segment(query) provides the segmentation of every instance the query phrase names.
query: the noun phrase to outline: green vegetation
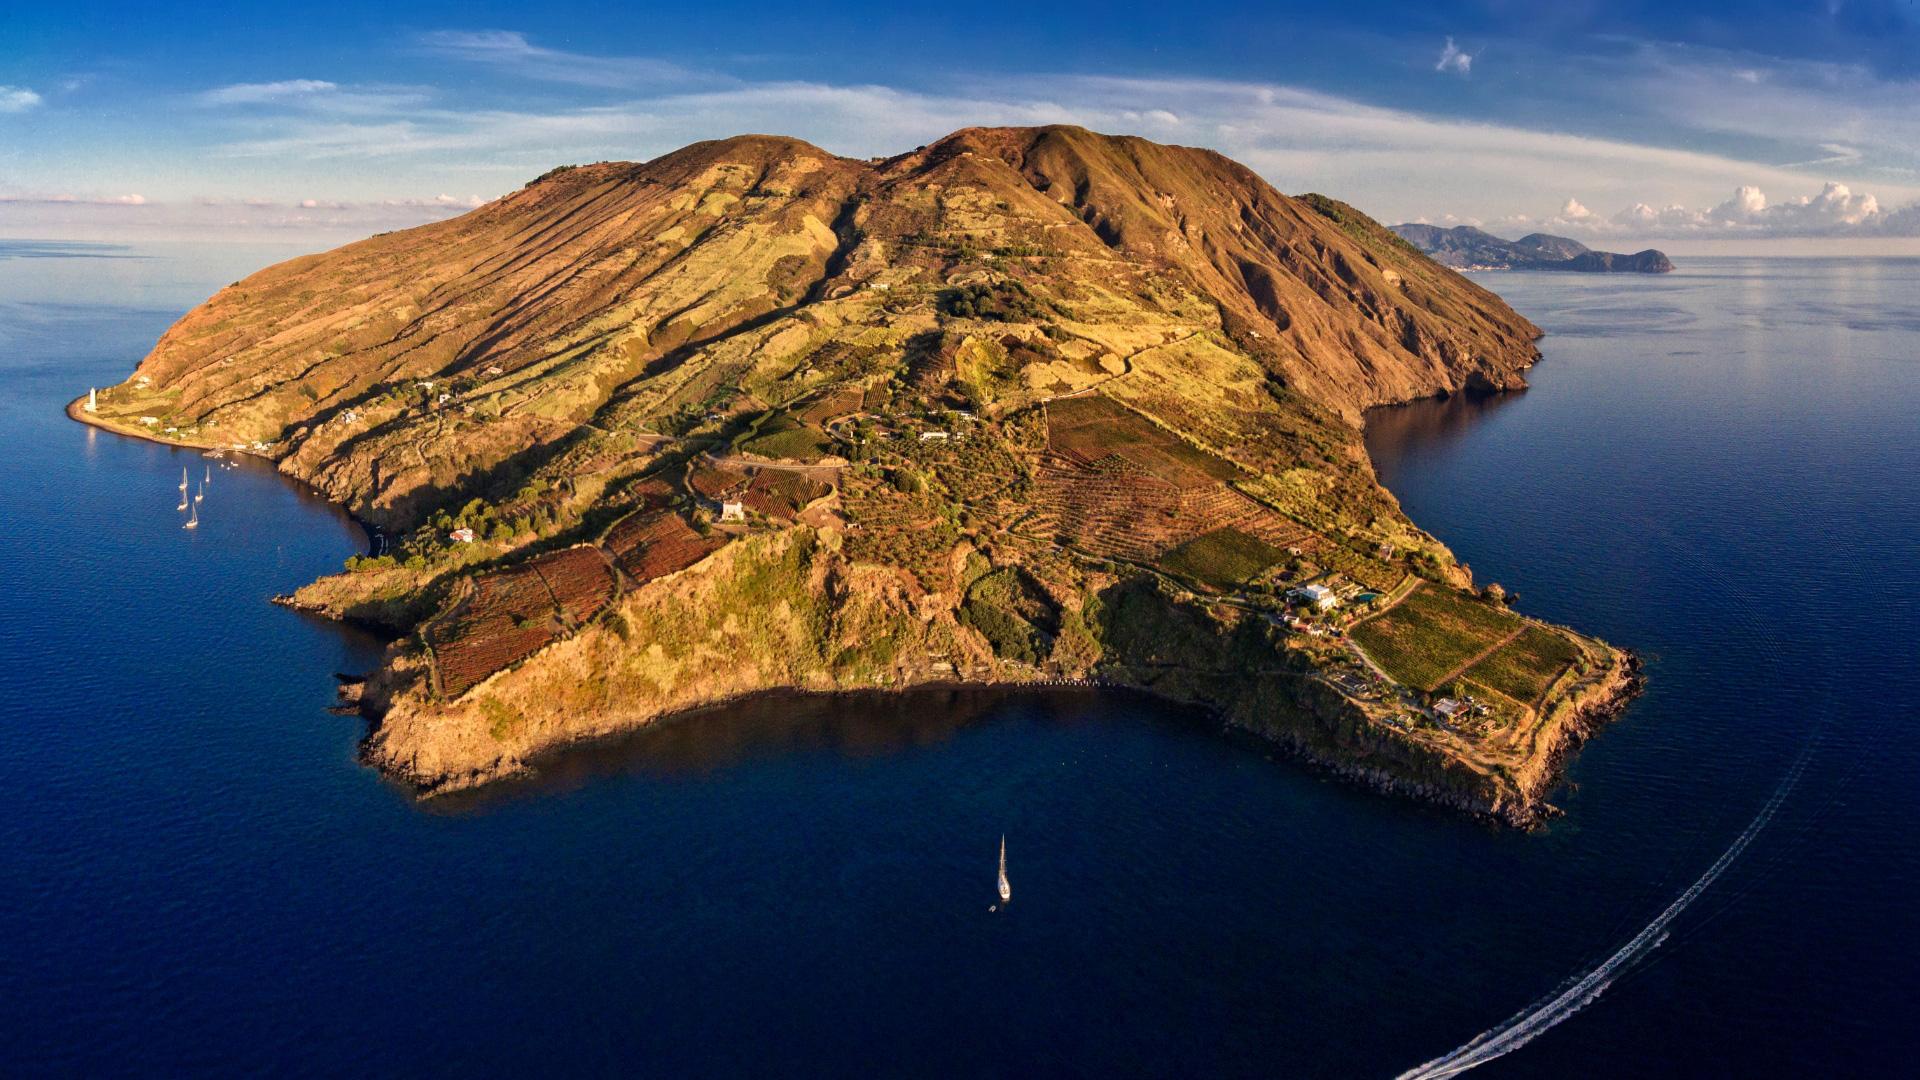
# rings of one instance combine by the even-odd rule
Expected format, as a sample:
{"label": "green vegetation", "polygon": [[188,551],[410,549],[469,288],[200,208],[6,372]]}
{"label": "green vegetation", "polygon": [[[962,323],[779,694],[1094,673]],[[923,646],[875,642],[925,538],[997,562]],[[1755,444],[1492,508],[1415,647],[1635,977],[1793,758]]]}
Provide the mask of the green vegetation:
{"label": "green vegetation", "polygon": [[1061,626],[1059,609],[1031,577],[1016,568],[1005,568],[988,573],[975,582],[968,592],[960,613],[962,622],[973,627],[987,638],[998,656],[1031,664],[1037,663],[1049,653],[1051,645]]}
{"label": "green vegetation", "polygon": [[1204,534],[1176,547],[1160,559],[1161,567],[1172,573],[1224,588],[1244,584],[1265,570],[1286,558],[1287,552],[1234,528],[1220,528]]}
{"label": "green vegetation", "polygon": [[524,723],[524,717],[517,709],[493,696],[489,695],[481,698],[478,704],[489,725],[489,734],[497,741],[505,741],[517,733]]}
{"label": "green vegetation", "polygon": [[789,413],[778,411],[763,416],[748,434],[737,443],[737,448],[743,452],[769,458],[809,461],[818,460],[825,452],[827,440],[822,432],[806,425]]}
{"label": "green vegetation", "polygon": [[1522,626],[1519,617],[1445,587],[1423,584],[1397,606],[1354,627],[1350,635],[1393,679],[1428,692],[1465,662]]}
{"label": "green vegetation", "polygon": [[989,284],[972,284],[949,290],[940,296],[940,308],[944,313],[958,317],[1007,322],[1034,321],[1044,315],[1041,303],[1026,286],[1015,280]]}
{"label": "green vegetation", "polygon": [[1522,703],[1532,703],[1564,669],[1581,655],[1579,647],[1563,633],[1537,625],[1528,625],[1515,639],[1469,669],[1466,676]]}

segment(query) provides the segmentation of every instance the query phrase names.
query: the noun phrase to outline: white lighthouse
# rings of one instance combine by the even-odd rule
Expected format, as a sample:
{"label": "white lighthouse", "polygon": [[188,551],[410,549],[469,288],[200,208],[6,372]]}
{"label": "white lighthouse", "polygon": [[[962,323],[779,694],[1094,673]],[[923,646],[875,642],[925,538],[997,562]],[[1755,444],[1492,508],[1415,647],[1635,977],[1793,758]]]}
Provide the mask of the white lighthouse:
{"label": "white lighthouse", "polygon": [[87,403],[84,408],[87,413],[95,413],[97,410],[97,389],[90,387]]}

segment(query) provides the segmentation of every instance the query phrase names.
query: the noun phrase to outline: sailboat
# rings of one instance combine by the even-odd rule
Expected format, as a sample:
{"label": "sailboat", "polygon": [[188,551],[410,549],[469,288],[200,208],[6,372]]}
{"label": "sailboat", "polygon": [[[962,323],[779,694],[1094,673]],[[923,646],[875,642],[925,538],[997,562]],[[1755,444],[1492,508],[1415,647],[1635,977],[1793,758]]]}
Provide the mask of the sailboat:
{"label": "sailboat", "polygon": [[204,499],[204,482],[200,489],[193,495],[193,501],[196,506]]}
{"label": "sailboat", "polygon": [[203,480],[203,485],[210,482],[211,478],[210,471],[210,466],[207,466]]}
{"label": "sailboat", "polygon": [[1011,891],[1006,868],[1006,849],[1004,833],[1001,840],[998,881],[998,891],[1002,904],[1010,901]]}
{"label": "sailboat", "polygon": [[191,509],[190,517],[183,525],[183,529],[197,529],[199,523],[197,511],[197,502]]}
{"label": "sailboat", "polygon": [[183,494],[188,490],[189,485],[187,468],[183,466],[182,477],[179,488]]}

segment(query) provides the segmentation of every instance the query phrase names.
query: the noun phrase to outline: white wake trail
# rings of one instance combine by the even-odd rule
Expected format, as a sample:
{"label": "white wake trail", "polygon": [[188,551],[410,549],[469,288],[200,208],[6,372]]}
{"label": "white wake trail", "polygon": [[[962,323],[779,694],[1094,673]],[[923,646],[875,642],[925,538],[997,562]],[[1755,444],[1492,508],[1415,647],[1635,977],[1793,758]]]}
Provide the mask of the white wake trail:
{"label": "white wake trail", "polygon": [[1538,1002],[1450,1052],[1400,1074],[1398,1080],[1427,1080],[1455,1076],[1518,1049],[1575,1013],[1598,996],[1626,969],[1659,946],[1666,939],[1668,926],[1729,868],[1768,824],[1804,771],[1808,756],[1805,750],[1755,817],[1708,869],[1642,930],[1603,961],[1551,997]]}

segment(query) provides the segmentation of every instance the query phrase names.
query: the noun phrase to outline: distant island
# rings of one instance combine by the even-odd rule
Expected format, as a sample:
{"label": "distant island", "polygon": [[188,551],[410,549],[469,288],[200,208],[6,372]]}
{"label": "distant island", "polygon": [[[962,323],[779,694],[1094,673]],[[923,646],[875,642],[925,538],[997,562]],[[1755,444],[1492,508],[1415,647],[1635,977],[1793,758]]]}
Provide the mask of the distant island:
{"label": "distant island", "polygon": [[1390,230],[1441,264],[1460,269],[1538,270],[1601,273],[1665,273],[1673,270],[1673,264],[1663,252],[1651,248],[1631,254],[1595,251],[1572,239],[1537,232],[1510,242],[1471,226],[1441,227],[1424,224],[1400,224]]}
{"label": "distant island", "polygon": [[392,635],[381,667],[343,691],[370,720],[367,760],[427,792],[455,790],[528,769],[554,749],[751,693],[881,691],[938,683],[1123,685],[1193,704],[1344,776],[1523,826],[1544,818],[1566,755],[1638,687],[1633,657],[1593,637],[1527,617],[1412,522],[1376,480],[1360,436],[1364,409],[1435,395],[1522,388],[1541,332],[1490,292],[1424,256],[1348,205],[1320,195],[1289,197],[1218,153],[1054,127],[964,130],[890,159],[842,159],[796,139],[752,135],[692,145],[654,160],[560,167],[470,214],[281,263],[224,289],[171,327],[127,381],[71,403],[75,420],[169,443],[263,456],[347,508],[379,536],[375,550],[281,601]]}

